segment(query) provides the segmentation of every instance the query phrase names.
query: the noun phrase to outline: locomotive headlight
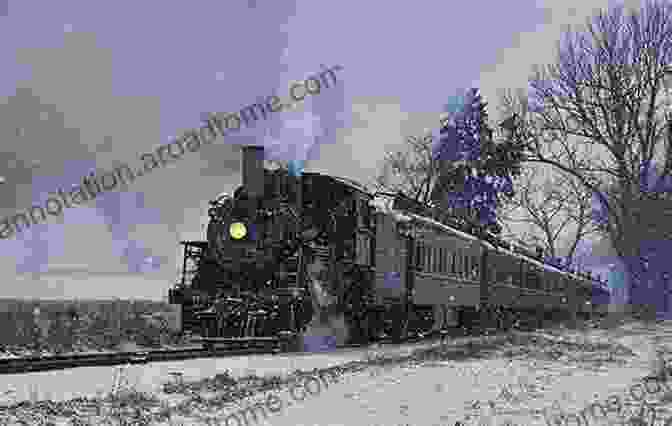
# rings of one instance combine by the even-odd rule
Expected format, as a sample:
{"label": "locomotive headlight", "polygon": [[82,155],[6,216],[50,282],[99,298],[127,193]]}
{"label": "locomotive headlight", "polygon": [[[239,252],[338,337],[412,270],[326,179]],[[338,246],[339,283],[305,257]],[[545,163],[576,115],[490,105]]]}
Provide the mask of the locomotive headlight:
{"label": "locomotive headlight", "polygon": [[237,240],[241,239],[245,237],[247,233],[247,229],[244,223],[239,222],[235,222],[230,225],[229,229],[229,233],[230,235],[233,239]]}

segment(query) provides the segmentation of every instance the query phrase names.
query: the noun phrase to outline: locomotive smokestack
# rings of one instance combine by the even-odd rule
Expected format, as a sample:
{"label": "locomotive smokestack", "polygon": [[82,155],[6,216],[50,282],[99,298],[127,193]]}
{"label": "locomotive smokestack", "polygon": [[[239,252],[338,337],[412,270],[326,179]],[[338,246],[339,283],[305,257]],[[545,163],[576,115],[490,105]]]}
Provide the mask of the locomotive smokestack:
{"label": "locomotive smokestack", "polygon": [[241,169],[242,179],[242,183],[249,195],[255,197],[264,197],[264,150],[263,146],[242,146],[242,164]]}

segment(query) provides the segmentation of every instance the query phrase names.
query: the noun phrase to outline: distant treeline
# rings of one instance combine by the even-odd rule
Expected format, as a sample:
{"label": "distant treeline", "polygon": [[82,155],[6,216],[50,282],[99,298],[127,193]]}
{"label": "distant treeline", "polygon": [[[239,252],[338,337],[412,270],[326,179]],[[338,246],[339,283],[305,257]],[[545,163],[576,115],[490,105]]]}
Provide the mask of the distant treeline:
{"label": "distant treeline", "polygon": [[147,321],[147,315],[170,311],[172,306],[161,301],[100,300],[40,300],[0,299],[0,348],[5,350],[19,348],[38,350],[42,349],[57,352],[92,349],[117,349],[121,343],[134,342],[142,346],[153,346],[163,343],[176,343],[180,336],[158,321]]}

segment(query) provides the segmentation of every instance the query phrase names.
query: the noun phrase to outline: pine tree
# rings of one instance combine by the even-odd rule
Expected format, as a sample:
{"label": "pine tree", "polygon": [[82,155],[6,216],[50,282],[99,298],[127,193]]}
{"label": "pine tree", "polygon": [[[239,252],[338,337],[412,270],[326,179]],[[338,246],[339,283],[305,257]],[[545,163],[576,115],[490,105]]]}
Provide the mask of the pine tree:
{"label": "pine tree", "polygon": [[501,230],[496,220],[496,210],[500,202],[500,195],[506,195],[510,197],[514,195],[512,178],[520,174],[520,164],[522,160],[522,149],[518,149],[510,140],[495,142],[492,129],[488,123],[487,104],[483,100],[477,88],[473,88],[464,95],[464,104],[461,110],[453,112],[442,124],[439,143],[435,146],[435,154],[441,163],[441,176],[435,187],[433,199],[451,210],[461,209],[470,213],[465,218],[469,224],[478,228],[488,229],[498,234]]}

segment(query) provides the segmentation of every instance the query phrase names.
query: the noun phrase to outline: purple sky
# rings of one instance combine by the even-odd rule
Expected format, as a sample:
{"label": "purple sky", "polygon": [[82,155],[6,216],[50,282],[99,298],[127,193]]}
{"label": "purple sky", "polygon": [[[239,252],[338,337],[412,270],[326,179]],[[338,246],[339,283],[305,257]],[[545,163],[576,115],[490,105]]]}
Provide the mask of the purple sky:
{"label": "purple sky", "polygon": [[[238,153],[228,144],[265,141],[277,145],[309,146],[313,134],[323,135],[306,169],[336,174],[366,182],[372,179],[385,151],[399,146],[405,136],[421,134],[436,125],[447,98],[461,88],[478,85],[495,119],[497,88],[523,86],[532,65],[549,61],[563,25],[582,22],[596,7],[606,7],[607,1],[426,2],[315,2],[300,0],[202,2],[114,2],[9,0],[5,17],[0,5],[0,49],[4,58],[0,83],[0,171],[6,182],[0,186],[0,219],[41,200],[46,192],[76,184],[90,169],[110,169],[119,162],[137,164],[139,155],[198,125],[202,112],[234,111],[272,93],[286,98],[289,84],[321,70],[320,65],[345,67],[337,74],[340,84],[307,101],[302,111],[278,113],[275,119],[186,156],[174,165],[152,172],[122,191],[100,195],[94,203],[66,210],[63,219],[55,218],[15,239],[0,240],[0,271],[9,279],[3,284],[0,296],[51,297],[162,297],[176,278],[180,239],[203,239],[207,201],[239,184]],[[63,271],[81,271],[89,280],[63,279]],[[312,116],[316,124],[312,130],[304,126]]]}

